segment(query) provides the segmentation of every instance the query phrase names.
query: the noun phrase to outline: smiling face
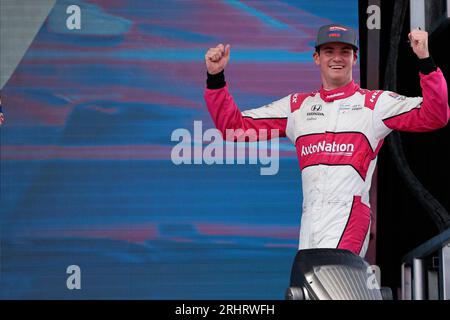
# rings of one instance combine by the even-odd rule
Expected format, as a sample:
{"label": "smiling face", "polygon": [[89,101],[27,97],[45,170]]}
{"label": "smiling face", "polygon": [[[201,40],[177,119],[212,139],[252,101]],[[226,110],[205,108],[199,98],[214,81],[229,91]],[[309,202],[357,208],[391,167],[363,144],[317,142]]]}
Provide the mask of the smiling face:
{"label": "smiling face", "polygon": [[347,85],[352,79],[352,68],[356,63],[357,59],[357,55],[352,46],[344,43],[333,42],[322,45],[319,49],[321,53],[315,52],[313,56],[316,65],[320,66],[322,80],[324,88],[328,90],[334,89]]}

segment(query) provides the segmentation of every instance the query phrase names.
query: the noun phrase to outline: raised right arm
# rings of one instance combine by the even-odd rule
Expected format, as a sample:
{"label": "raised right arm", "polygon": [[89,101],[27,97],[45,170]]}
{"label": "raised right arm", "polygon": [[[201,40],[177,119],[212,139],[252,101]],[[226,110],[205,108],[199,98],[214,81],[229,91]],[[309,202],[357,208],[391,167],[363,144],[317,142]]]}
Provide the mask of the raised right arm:
{"label": "raised right arm", "polygon": [[[281,137],[286,136],[287,119],[290,112],[290,96],[285,97],[277,101],[261,107],[241,112],[229,92],[224,76],[224,68],[229,60],[230,46],[225,47],[221,44],[216,47],[209,49],[205,57],[208,72],[207,85],[204,96],[208,110],[216,126],[221,132],[224,139],[230,141],[242,141],[245,136],[251,141],[270,139],[276,136]],[[230,131],[227,134],[227,129],[233,129],[234,133]]]}

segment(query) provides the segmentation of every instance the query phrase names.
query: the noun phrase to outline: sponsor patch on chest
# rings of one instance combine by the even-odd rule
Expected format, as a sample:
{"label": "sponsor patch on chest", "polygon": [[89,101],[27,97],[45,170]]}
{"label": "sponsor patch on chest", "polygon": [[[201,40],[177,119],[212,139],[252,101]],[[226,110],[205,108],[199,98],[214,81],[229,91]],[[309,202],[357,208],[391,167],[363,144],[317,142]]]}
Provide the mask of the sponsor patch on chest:
{"label": "sponsor patch on chest", "polygon": [[354,151],[354,145],[351,143],[335,143],[337,142],[327,143],[326,141],[322,141],[314,144],[303,145],[301,151],[301,155],[304,156],[324,152],[328,154],[342,155],[347,156],[351,156]]}
{"label": "sponsor patch on chest", "polygon": [[360,104],[343,103],[339,105],[339,110],[340,112],[344,112],[353,111],[362,110],[362,105]]}
{"label": "sponsor patch on chest", "polygon": [[316,104],[312,105],[306,114],[307,118],[305,119],[309,121],[312,120],[317,120],[317,117],[324,117],[325,115],[323,111],[323,107],[322,104]]}

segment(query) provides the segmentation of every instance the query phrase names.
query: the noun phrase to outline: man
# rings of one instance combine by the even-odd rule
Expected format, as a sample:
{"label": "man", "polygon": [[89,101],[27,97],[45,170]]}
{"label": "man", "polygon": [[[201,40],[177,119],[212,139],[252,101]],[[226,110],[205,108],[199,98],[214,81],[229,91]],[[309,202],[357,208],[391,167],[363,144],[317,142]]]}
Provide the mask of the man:
{"label": "man", "polygon": [[409,35],[413,51],[419,59],[422,97],[409,98],[387,91],[361,89],[352,79],[352,69],[356,62],[358,49],[355,31],[345,26],[334,24],[321,27],[318,32],[315,51],[313,55],[314,63],[320,68],[322,87],[316,92],[292,94],[260,108],[240,112],[228,90],[224,77],[224,69],[230,57],[230,46],[219,45],[208,50],[205,57],[208,74],[205,98],[208,109],[217,128],[226,136],[226,129],[279,130],[280,136],[287,136],[295,144],[302,174],[303,206],[299,244],[299,249],[316,248],[332,248],[347,249],[364,258],[368,246],[370,225],[369,191],[378,153],[385,137],[393,130],[423,132],[445,127],[450,117],[446,82],[441,71],[435,65],[428,51],[428,36],[425,31],[413,30]]}

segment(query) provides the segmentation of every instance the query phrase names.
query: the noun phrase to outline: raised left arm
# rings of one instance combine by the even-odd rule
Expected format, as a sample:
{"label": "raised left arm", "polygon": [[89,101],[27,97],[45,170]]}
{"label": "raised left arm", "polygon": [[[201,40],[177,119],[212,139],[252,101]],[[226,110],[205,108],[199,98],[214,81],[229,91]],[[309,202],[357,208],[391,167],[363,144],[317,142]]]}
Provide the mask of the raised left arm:
{"label": "raised left arm", "polygon": [[4,116],[2,111],[1,98],[0,99],[0,126],[3,124],[4,120]]}
{"label": "raised left arm", "polygon": [[399,95],[393,92],[385,91],[380,95],[375,107],[374,114],[375,129],[379,136],[383,137],[393,130],[422,132],[435,130],[446,126],[450,118],[450,109],[448,103],[448,94],[446,81],[440,69],[436,67],[428,51],[428,36],[427,32],[420,30],[414,30],[408,35],[411,42],[412,49],[419,59],[420,73],[420,83],[422,90],[422,97],[411,98]]}

